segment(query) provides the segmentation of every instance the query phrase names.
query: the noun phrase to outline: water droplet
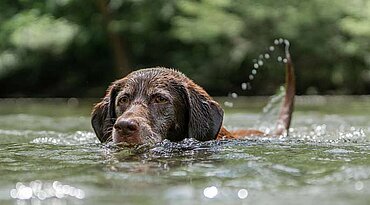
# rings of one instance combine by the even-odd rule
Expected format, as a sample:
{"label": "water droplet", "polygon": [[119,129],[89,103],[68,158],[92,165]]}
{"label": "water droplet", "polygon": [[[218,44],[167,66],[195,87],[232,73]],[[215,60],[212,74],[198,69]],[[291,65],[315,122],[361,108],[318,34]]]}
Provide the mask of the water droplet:
{"label": "water droplet", "polygon": [[85,197],[85,192],[83,190],[79,189],[77,189],[75,195],[76,198],[80,199],[84,199]]}
{"label": "water droplet", "polygon": [[271,129],[269,128],[267,128],[263,131],[267,134],[269,134],[271,131]]}
{"label": "water droplet", "polygon": [[236,93],[232,93],[231,96],[233,98],[237,98],[238,96],[238,94]]}
{"label": "water droplet", "polygon": [[32,189],[29,187],[23,186],[25,187],[21,187],[18,191],[18,198],[21,199],[30,199],[32,197],[33,193]]}
{"label": "water droplet", "polygon": [[252,80],[254,79],[254,76],[253,75],[249,75],[249,79]]}
{"label": "water droplet", "polygon": [[287,63],[288,62],[286,58],[284,58],[283,61],[285,63]]}
{"label": "water droplet", "polygon": [[240,199],[244,199],[248,197],[248,191],[245,189],[240,189],[238,192],[238,196]]}
{"label": "water droplet", "polygon": [[62,184],[58,181],[54,181],[52,184],[52,185],[54,189],[58,189],[61,185]]}
{"label": "water droplet", "polygon": [[218,192],[218,191],[217,187],[213,186],[209,187],[206,187],[203,192],[204,196],[208,198],[213,198],[217,196]]}
{"label": "water droplet", "polygon": [[15,189],[11,189],[10,194],[11,198],[15,198],[13,199],[17,198],[17,190]]}
{"label": "water droplet", "polygon": [[225,107],[233,107],[233,102],[231,102],[225,101],[224,103]]}
{"label": "water droplet", "polygon": [[253,66],[254,68],[258,68],[259,66],[256,62]]}
{"label": "water droplet", "polygon": [[254,76],[257,72],[257,70],[255,69],[254,70],[253,68],[252,73]]}
{"label": "water droplet", "polygon": [[274,46],[270,46],[269,49],[270,51],[274,51],[275,49],[275,47]]}
{"label": "water droplet", "polygon": [[279,37],[279,42],[281,45],[284,41],[284,39],[280,38]]}
{"label": "water droplet", "polygon": [[247,83],[242,83],[241,86],[242,90],[246,90],[247,88]]}
{"label": "water droplet", "polygon": [[270,57],[271,56],[267,53],[265,54],[264,55],[265,59],[269,59]]}
{"label": "water droplet", "polygon": [[259,56],[259,59],[263,59],[263,55],[261,53]]}
{"label": "water droplet", "polygon": [[278,45],[279,44],[279,40],[277,39],[275,39],[274,42],[275,45]]}
{"label": "water droplet", "polygon": [[364,185],[362,181],[357,181],[355,184],[355,189],[359,191],[363,189],[364,187]]}
{"label": "water droplet", "polygon": [[45,200],[47,198],[47,194],[43,191],[39,191],[36,195],[38,199],[43,200]]}
{"label": "water droplet", "polygon": [[19,189],[24,186],[23,183],[19,182],[17,182],[16,185],[16,189]]}
{"label": "water droplet", "polygon": [[277,59],[280,63],[282,61],[282,57],[280,56],[278,56]]}
{"label": "water droplet", "polygon": [[241,87],[242,87],[243,90],[248,90],[246,89],[251,90],[252,87],[250,83],[248,82],[246,83],[242,83]]}
{"label": "water droplet", "polygon": [[290,42],[286,39],[284,39],[284,44],[288,46],[290,45]]}
{"label": "water droplet", "polygon": [[263,65],[263,61],[261,60],[259,60],[258,63],[259,66],[262,66]]}

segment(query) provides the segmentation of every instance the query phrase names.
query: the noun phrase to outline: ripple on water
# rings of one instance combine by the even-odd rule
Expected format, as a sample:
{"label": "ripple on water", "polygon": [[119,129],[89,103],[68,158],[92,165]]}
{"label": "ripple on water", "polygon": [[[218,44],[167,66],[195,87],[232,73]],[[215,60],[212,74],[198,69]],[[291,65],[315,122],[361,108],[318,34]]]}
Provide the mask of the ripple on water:
{"label": "ripple on water", "polygon": [[37,138],[32,140],[31,143],[40,144],[44,144],[65,145],[79,145],[95,143],[99,143],[98,139],[97,139],[95,134],[91,132],[79,131],[76,132],[72,134],[59,133],[56,135],[46,136]]}
{"label": "ripple on water", "polygon": [[352,153],[355,151],[344,149],[339,148],[336,148],[332,149],[324,151],[324,152],[332,154],[347,154]]}
{"label": "ripple on water", "polygon": [[96,143],[100,143],[93,132],[83,131],[78,131],[71,133],[51,131],[44,131],[22,130],[4,130],[0,129],[0,134],[2,138],[0,143],[3,144],[7,143],[11,143],[18,142],[16,143],[29,142],[35,144],[44,144],[65,145],[78,145]]}
{"label": "ripple on water", "polygon": [[305,181],[309,184],[323,185],[326,184],[338,183],[349,182],[368,181],[370,178],[370,168],[366,166],[355,166],[351,167],[342,166],[339,170],[330,174],[324,175],[321,177],[310,178]]}
{"label": "ripple on water", "polygon": [[12,114],[10,115],[2,115],[0,118],[0,122],[1,128],[5,128],[9,130],[43,130],[64,132],[69,131],[86,130],[90,130],[90,123],[89,117],[82,116],[78,117],[54,117],[34,115],[24,114]]}
{"label": "ripple on water", "polygon": [[300,175],[300,170],[295,168],[290,167],[280,164],[276,164],[272,166],[272,168],[286,173],[294,175],[298,175],[296,176]]}

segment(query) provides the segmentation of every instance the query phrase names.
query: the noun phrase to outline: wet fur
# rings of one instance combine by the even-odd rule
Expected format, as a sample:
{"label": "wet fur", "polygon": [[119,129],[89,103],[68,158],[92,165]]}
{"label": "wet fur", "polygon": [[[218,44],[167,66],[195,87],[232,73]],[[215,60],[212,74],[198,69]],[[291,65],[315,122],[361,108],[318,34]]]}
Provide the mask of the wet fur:
{"label": "wet fur", "polygon": [[[189,79],[183,74],[172,69],[162,68],[150,68],[136,71],[130,74],[124,78],[116,81],[108,88],[106,95],[100,103],[96,104],[93,111],[92,118],[92,124],[95,132],[101,142],[112,141],[114,136],[113,127],[114,123],[120,118],[134,118],[140,121],[140,126],[146,126],[142,129],[147,133],[142,133],[141,138],[152,138],[150,139],[142,139],[142,143],[149,142],[156,142],[164,139],[168,139],[172,141],[180,141],[186,138],[191,137],[203,141],[215,139],[221,127],[223,116],[223,110],[204,90]],[[165,105],[153,105],[150,98],[158,93],[164,95],[169,99],[169,103]],[[130,104],[123,106],[117,106],[118,99],[128,93],[133,97]]]}
{"label": "wet fur", "polygon": [[[180,141],[186,138],[194,138],[200,141],[243,138],[249,136],[262,136],[266,134],[257,130],[248,130],[248,129],[228,131],[222,124],[223,118],[223,111],[219,104],[210,97],[205,90],[181,73],[173,69],[161,68],[150,68],[135,71],[123,78],[114,82],[107,90],[106,94],[102,101],[96,104],[92,113],[92,126],[97,136],[101,142],[107,142],[112,141],[116,143],[133,144],[152,143],[167,139],[173,141]],[[293,108],[295,87],[294,72],[289,53],[287,50],[286,79],[286,85],[287,93],[281,109],[276,128],[272,135],[281,135],[289,129]],[[126,119],[132,119],[139,123],[139,129],[133,134],[124,136],[114,129],[115,123]],[[165,104],[152,102],[156,95],[160,95],[164,97],[168,100]],[[129,103],[121,103],[120,99],[126,96],[130,96]]]}

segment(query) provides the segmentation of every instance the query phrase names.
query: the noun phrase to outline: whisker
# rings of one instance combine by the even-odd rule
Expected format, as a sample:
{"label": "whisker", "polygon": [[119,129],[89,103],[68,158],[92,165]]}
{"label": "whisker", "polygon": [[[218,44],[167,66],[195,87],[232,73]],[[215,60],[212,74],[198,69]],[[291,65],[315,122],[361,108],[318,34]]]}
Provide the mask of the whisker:
{"label": "whisker", "polygon": [[[107,142],[112,141],[112,137],[111,133],[107,133],[104,135],[104,139],[105,138]],[[107,135],[108,135],[108,136],[107,137]]]}
{"label": "whisker", "polygon": [[105,132],[111,132],[113,129],[113,127],[111,126],[107,127],[102,131]]}
{"label": "whisker", "polygon": [[109,135],[107,139],[107,141],[113,141],[112,135]]}

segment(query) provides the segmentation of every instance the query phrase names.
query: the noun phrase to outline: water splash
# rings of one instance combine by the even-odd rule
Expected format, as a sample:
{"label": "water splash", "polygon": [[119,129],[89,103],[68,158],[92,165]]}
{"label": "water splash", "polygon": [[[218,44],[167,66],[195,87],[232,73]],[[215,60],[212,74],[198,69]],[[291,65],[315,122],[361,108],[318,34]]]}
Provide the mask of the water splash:
{"label": "water splash", "polygon": [[[354,152],[337,146],[346,146],[360,143],[359,145],[367,141],[364,131],[360,129],[347,127],[342,130],[347,136],[341,137],[336,134],[336,124],[328,127],[324,124],[311,126],[308,130],[307,124],[291,130],[288,137],[253,137],[240,140],[229,140],[201,141],[191,138],[187,138],[180,142],[172,142],[168,140],[164,140],[153,145],[143,145],[131,148],[126,147],[113,149],[109,146],[107,155],[112,155],[117,161],[143,160],[156,161],[160,159],[167,159],[171,157],[181,158],[185,157],[196,161],[200,161],[205,158],[219,159],[217,158],[226,159],[253,159],[255,158],[247,153],[238,153],[239,147],[251,147],[260,146],[279,147],[283,148],[289,146],[308,146],[312,145],[325,147],[329,145],[334,146],[333,150],[327,150],[326,153],[331,154],[349,154]],[[277,170],[287,172],[294,175],[301,174],[300,170],[289,167],[284,167],[282,164],[272,167]]]}
{"label": "water splash", "polygon": [[257,122],[255,126],[266,133],[270,133],[273,129],[275,125],[276,119],[280,110],[281,105],[283,101],[285,94],[285,87],[281,86],[277,93],[272,96],[266,105],[263,109],[260,118]]}
{"label": "water splash", "polygon": [[227,101],[225,101],[224,104],[225,108],[226,107],[232,108],[234,106],[233,102]]}
{"label": "water splash", "polygon": [[[246,85],[248,84],[249,86],[249,88],[251,88],[250,83],[252,81],[255,79],[255,75],[257,74],[257,69],[259,69],[265,65],[265,62],[263,61],[268,61],[273,53],[278,50],[278,46],[285,46],[285,50],[286,49],[288,48],[286,46],[290,44],[288,40],[286,39],[280,38],[274,40],[274,45],[272,45],[267,48],[267,52],[258,56],[258,59],[253,59],[253,69],[252,67],[251,72],[248,76],[249,81],[242,83],[242,90],[246,91],[247,90],[248,90]],[[278,56],[277,59],[278,63],[279,62],[287,63],[287,59],[280,56]]]}
{"label": "water splash", "polygon": [[[269,133],[273,130],[272,126],[275,126],[276,118],[275,116],[278,116],[279,109],[285,95],[285,88],[282,86],[278,92],[278,93],[273,96],[268,104],[264,107],[263,112],[261,119],[257,122],[257,126],[261,131],[262,129],[265,133]],[[249,75],[248,76],[248,81],[241,83],[241,88],[244,92],[252,89],[251,83],[255,78],[258,72],[258,69],[261,69],[265,64],[265,62],[269,60],[273,52],[277,51],[280,46],[285,49],[288,49],[290,43],[287,39],[280,38],[273,40],[273,45],[269,46],[264,54],[260,54],[257,59],[253,59],[253,66]],[[288,63],[288,59],[281,56],[279,56],[276,58],[278,62]],[[225,107],[233,107],[233,101],[225,101],[224,103]],[[234,95],[228,95],[230,96],[235,99]],[[274,119],[273,121],[270,119]]]}

